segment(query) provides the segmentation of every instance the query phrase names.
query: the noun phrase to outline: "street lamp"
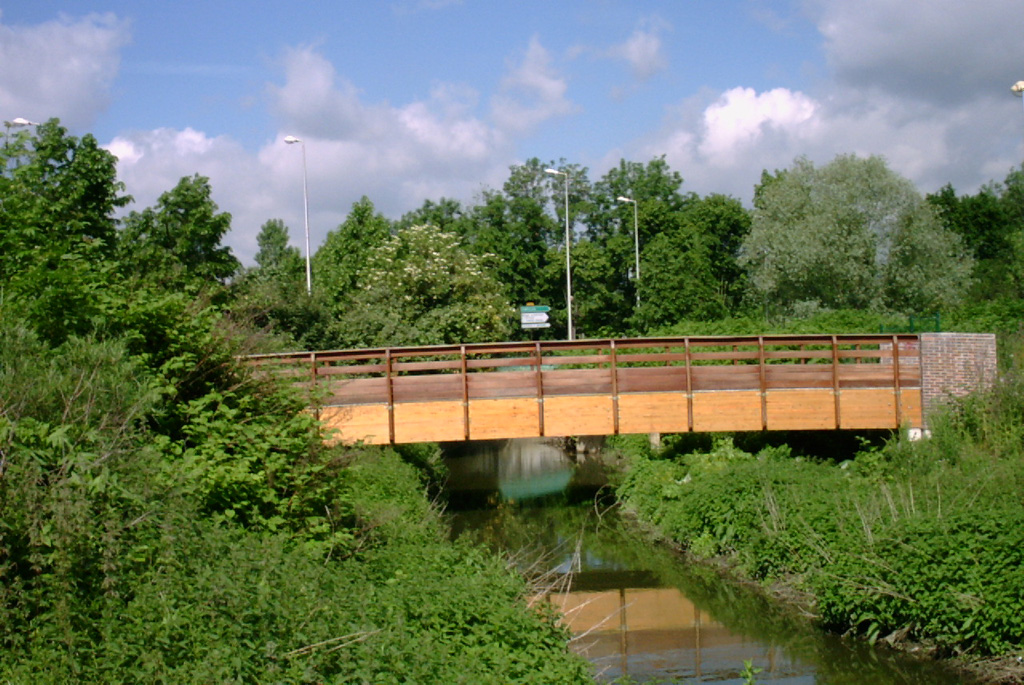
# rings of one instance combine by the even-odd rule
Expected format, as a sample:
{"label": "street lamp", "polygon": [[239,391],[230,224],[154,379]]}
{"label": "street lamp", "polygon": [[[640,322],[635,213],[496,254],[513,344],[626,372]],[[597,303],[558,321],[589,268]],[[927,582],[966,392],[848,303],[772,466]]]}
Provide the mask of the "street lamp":
{"label": "street lamp", "polygon": [[294,136],[289,135],[284,138],[285,144],[292,144],[299,143],[302,149],[303,167],[303,186],[304,208],[305,244],[306,274],[307,288],[307,295],[311,296],[311,273],[309,231],[308,202],[308,193],[306,163],[306,154],[304,141]]}
{"label": "street lamp", "polygon": [[568,340],[574,340],[573,315],[570,250],[571,246],[568,197],[569,187],[569,176],[567,172],[550,169],[544,169],[547,174],[565,176],[565,231],[566,253],[566,276],[567,300]]}
{"label": "street lamp", "polygon": [[9,139],[10,129],[13,128],[31,126],[39,126],[38,122],[31,121],[22,117],[17,117],[13,119],[4,121],[5,131],[4,145],[5,153],[8,151],[9,145]]}
{"label": "street lamp", "polygon": [[33,126],[37,126],[40,124],[38,122],[34,122],[21,117],[17,117],[9,121],[4,121],[4,125],[8,130],[13,127]]}
{"label": "street lamp", "polygon": [[1024,80],[1015,82],[1011,88],[1011,92],[1012,92],[1019,97],[1024,97]]}
{"label": "street lamp", "polygon": [[624,203],[632,203],[634,210],[635,268],[635,279],[636,299],[638,308],[640,304],[640,295],[639,291],[640,275],[639,248],[638,223],[638,206],[636,200],[625,196],[618,196],[617,201]]}

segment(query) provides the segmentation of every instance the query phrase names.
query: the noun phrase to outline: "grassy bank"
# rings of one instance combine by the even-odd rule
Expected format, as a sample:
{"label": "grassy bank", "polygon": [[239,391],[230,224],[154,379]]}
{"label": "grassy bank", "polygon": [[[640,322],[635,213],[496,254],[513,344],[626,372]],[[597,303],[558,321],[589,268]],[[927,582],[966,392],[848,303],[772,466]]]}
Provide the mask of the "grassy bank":
{"label": "grassy bank", "polygon": [[667,440],[664,450],[653,454],[638,441],[622,443],[631,456],[629,472],[617,491],[625,507],[697,557],[725,559],[742,576],[801,594],[810,601],[820,624],[830,630],[888,642],[925,645],[939,657],[959,657],[968,662],[1011,665],[1024,649],[1024,439],[1024,376],[1011,367],[996,388],[956,405],[935,423],[932,439],[912,443],[896,437],[880,445],[867,445],[847,459],[830,454],[796,456],[789,446],[767,446],[755,451],[739,449],[730,438],[720,436],[709,450],[688,451],[683,440]]}
{"label": "grassy bank", "polygon": [[550,616],[527,607],[525,582],[493,556],[470,544],[452,544],[428,496],[429,450],[399,452],[372,448],[325,448],[300,399],[251,377],[233,361],[233,346],[210,334],[200,317],[188,316],[166,330],[177,334],[157,351],[139,350],[133,340],[70,337],[55,345],[9,318],[0,327],[0,683],[149,682],[288,683],[574,683],[589,680],[587,664],[566,651],[568,636]]}

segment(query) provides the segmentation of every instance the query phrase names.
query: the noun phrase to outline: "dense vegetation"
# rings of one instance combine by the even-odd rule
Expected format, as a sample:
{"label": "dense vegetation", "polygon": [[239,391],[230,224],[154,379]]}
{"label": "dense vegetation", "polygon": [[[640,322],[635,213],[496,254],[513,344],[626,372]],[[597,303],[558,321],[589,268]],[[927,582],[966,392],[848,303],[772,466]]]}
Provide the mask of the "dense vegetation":
{"label": "dense vegetation", "polygon": [[895,643],[914,642],[930,644],[938,655],[962,655],[972,659],[1020,652],[1024,647],[1024,506],[1024,425],[1024,373],[1010,368],[1000,385],[958,404],[935,422],[932,439],[913,442],[899,439],[863,445],[853,458],[839,462],[827,455],[795,454],[789,445],[746,445],[744,450],[726,436],[698,449],[683,439],[669,441],[662,453],[653,454],[638,441],[626,447],[633,456],[630,472],[618,491],[624,505],[698,558],[726,558],[742,575],[779,588],[804,593],[823,627]]}
{"label": "dense vegetation", "polygon": [[[54,121],[6,136],[0,154],[0,681],[574,682],[587,677],[585,665],[565,652],[565,637],[549,617],[526,607],[522,580],[474,546],[449,544],[426,495],[439,469],[430,452],[327,448],[299,398],[240,366],[239,355],[282,349],[473,342],[529,336],[517,328],[516,307],[531,301],[552,306],[552,339],[566,335],[565,221],[572,227],[573,318],[579,336],[821,330],[850,333],[908,326],[908,316],[947,328],[1015,333],[1024,314],[1024,171],[963,197],[950,187],[925,198],[880,159],[843,156],[820,168],[805,160],[763,175],[750,210],[733,197],[688,193],[664,159],[621,163],[594,182],[583,168],[533,159],[513,167],[502,189],[485,189],[472,207],[441,197],[391,222],[363,197],[312,256],[313,294],[307,295],[304,262],[281,221],[270,217],[259,233],[255,267],[243,267],[222,241],[232,225],[203,176],[185,177],[152,207],[130,212],[111,157],[89,134],[77,139]],[[701,454],[671,452],[637,462],[623,498],[697,555],[731,554],[754,578],[792,580],[815,595],[825,624],[874,636],[928,638],[947,652],[1002,653],[1020,645],[1020,387],[1010,382],[949,416],[931,441],[868,449],[847,465],[792,460],[780,446],[757,454],[723,442]]]}
{"label": "dense vegetation", "polygon": [[292,391],[254,377],[235,358],[260,342],[241,321],[226,316],[233,296],[223,282],[239,265],[220,242],[231,221],[212,202],[205,178],[186,178],[154,207],[115,221],[114,212],[125,200],[114,177],[115,160],[89,136],[77,140],[51,121],[34,136],[6,140],[0,188],[0,682],[127,682],[578,682],[587,678],[587,665],[566,651],[567,636],[550,615],[527,606],[528,587],[503,562],[468,544],[452,544],[427,494],[426,479],[438,466],[433,452],[324,447],[315,422]]}

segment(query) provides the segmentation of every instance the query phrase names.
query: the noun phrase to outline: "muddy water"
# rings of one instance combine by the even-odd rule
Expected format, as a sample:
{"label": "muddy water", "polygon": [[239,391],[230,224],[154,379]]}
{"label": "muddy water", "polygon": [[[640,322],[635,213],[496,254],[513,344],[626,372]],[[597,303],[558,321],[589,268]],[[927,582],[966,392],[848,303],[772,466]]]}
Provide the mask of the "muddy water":
{"label": "muddy water", "polygon": [[603,468],[597,458],[571,460],[560,448],[534,439],[460,445],[445,454],[449,472],[449,512],[454,534],[468,536],[510,556],[541,589],[536,599],[557,605],[574,636],[571,647],[592,662],[596,679],[606,683],[626,676],[634,682],[746,682],[743,673],[747,663],[758,669],[757,683],[828,683],[885,685],[891,683],[953,684],[963,681],[939,666],[818,632],[807,621],[770,602],[750,588],[727,582],[705,567],[686,565],[673,552],[650,542],[620,521],[605,484]]}

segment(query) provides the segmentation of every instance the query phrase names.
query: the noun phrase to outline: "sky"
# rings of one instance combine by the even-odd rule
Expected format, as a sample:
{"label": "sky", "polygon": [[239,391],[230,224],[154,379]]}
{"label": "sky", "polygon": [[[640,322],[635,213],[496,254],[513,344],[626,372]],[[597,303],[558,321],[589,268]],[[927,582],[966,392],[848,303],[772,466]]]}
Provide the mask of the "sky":
{"label": "sky", "polygon": [[[303,243],[303,148],[308,189],[310,239],[314,251],[364,195],[389,219],[445,197],[474,205],[483,190],[501,188],[512,166],[533,158],[583,165],[594,182],[623,159],[644,163],[661,156],[684,177],[684,191],[729,194],[749,204],[762,171],[786,168],[800,155],[822,165],[840,154],[879,155],[926,193],[950,183],[962,195],[1004,177],[1024,156],[1024,107],[1009,87],[1024,76],[1024,11],[1019,0],[548,0],[349,0],[294,2],[251,0],[0,0],[0,119],[59,120],[75,135],[91,134],[118,157],[118,174],[138,210],[151,206],[183,176],[208,176],[215,200],[234,220],[225,241],[245,264],[253,263],[259,229],[270,218],[283,218],[297,247]],[[299,137],[303,145],[287,145],[285,136]]]}

